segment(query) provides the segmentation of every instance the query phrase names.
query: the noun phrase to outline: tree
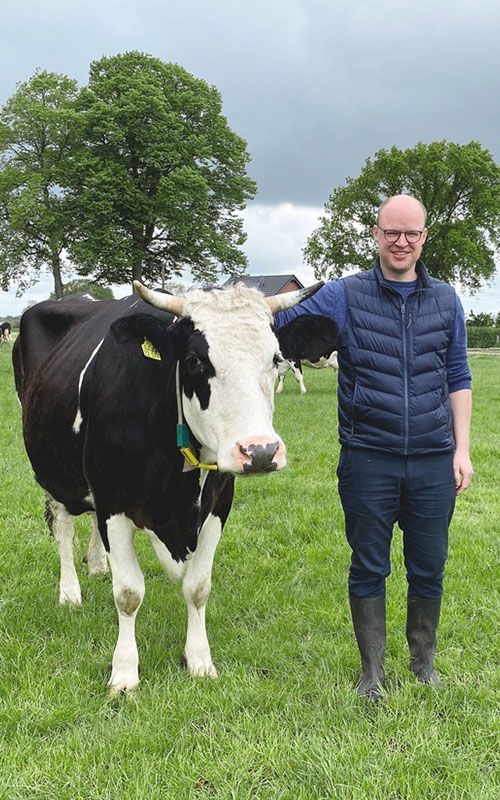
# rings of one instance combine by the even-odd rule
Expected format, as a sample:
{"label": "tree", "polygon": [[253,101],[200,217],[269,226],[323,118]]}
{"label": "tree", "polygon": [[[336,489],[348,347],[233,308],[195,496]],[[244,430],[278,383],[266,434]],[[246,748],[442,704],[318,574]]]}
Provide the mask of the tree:
{"label": "tree", "polygon": [[[111,288],[98,283],[87,278],[78,278],[67,282],[64,286],[64,296],[79,294],[90,294],[95,300],[112,299],[114,298],[113,292]],[[54,300],[61,299],[56,296],[55,291],[50,295],[49,299]]]}
{"label": "tree", "polygon": [[246,174],[247,155],[245,142],[231,130],[221,110],[221,98],[217,90],[180,67],[138,52],[130,52],[92,62],[88,87],[82,91],[79,106],[84,119],[85,148],[73,176],[73,194],[80,222],[79,236],[70,249],[81,272],[91,272],[111,283],[120,283],[143,278],[156,281],[179,275],[184,267],[189,267],[195,279],[215,279],[219,269],[235,275],[244,271],[246,259],[239,246],[245,241],[240,212],[255,192],[255,184]]}
{"label": "tree", "polygon": [[495,325],[495,319],[493,315],[485,312],[480,312],[476,314],[472,311],[471,311],[466,323],[470,326],[479,327],[491,327]]}
{"label": "tree", "polygon": [[500,245],[500,170],[490,153],[474,141],[464,145],[441,141],[427,145],[420,143],[410,150],[400,150],[395,147],[377,152],[372,160],[367,160],[358,178],[348,178],[346,185],[334,190],[327,203],[318,228],[311,235],[304,250],[305,257],[318,278],[340,276],[346,268],[368,269],[378,253],[371,235],[378,208],[386,197],[401,193],[412,194],[422,201],[428,212],[429,235],[424,249],[423,258],[432,276],[454,283],[459,282],[472,293],[493,276],[495,269],[495,256]]}
{"label": "tree", "polygon": [[78,142],[77,116],[74,105],[78,90],[76,82],[63,75],[43,71],[37,72],[29,81],[19,84],[16,92],[7,102],[0,112],[0,285],[4,290],[14,280],[22,292],[38,279],[38,270],[48,267],[52,271],[56,297],[63,295],[62,272],[64,251],[68,246],[75,218],[63,188],[68,161]]}

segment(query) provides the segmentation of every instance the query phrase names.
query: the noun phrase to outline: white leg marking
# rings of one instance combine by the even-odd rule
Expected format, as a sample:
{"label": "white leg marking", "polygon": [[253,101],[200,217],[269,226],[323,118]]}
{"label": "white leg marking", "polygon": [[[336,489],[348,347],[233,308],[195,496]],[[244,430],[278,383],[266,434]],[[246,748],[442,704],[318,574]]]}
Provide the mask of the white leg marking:
{"label": "white leg marking", "polygon": [[214,556],[222,531],[221,520],[217,517],[209,514],[199,534],[197,548],[188,564],[183,583],[183,594],[187,604],[188,618],[187,635],[184,654],[189,672],[192,677],[217,677],[217,672],[212,662],[205,624],[205,610],[211,588],[211,575]]}
{"label": "white leg marking", "polygon": [[72,517],[61,503],[50,498],[50,509],[53,516],[52,531],[58,545],[60,561],[60,589],[59,600],[61,604],[69,603],[75,605],[81,605],[81,593],[80,586],[74,563],[73,546],[74,529]]}
{"label": "white leg marking", "polygon": [[108,570],[107,556],[98,527],[96,514],[91,513],[92,527],[87,553],[87,566],[88,574],[92,576],[105,574]]}
{"label": "white leg marking", "polygon": [[78,404],[74,422],[72,427],[75,434],[79,433],[80,429],[83,419],[81,414],[79,405],[80,401],[80,394],[84,376],[92,360],[97,353],[105,339],[101,339],[101,340],[93,351],[91,355],[80,374],[79,380],[78,391]]}
{"label": "white leg marking", "polygon": [[175,582],[180,581],[184,576],[187,566],[187,562],[177,561],[174,560],[165,544],[158,538],[154,532],[146,528],[145,531],[149,536],[150,540],[158,559],[169,579]]}
{"label": "white leg marking", "polygon": [[124,691],[131,691],[137,687],[139,682],[138,667],[138,652],[135,637],[135,618],[144,596],[144,578],[135,553],[133,541],[134,531],[133,523],[122,513],[110,517],[107,521],[107,528],[110,550],[108,555],[111,568],[115,603],[118,613],[119,631],[117,643],[113,654],[112,671],[109,683],[111,695]]}
{"label": "white leg marking", "polygon": [[276,394],[280,394],[283,390],[284,382],[286,376],[290,368],[290,364],[288,360],[284,360],[279,363],[278,368],[278,385],[276,389]]}
{"label": "white leg marking", "polygon": [[291,367],[294,374],[295,378],[299,385],[301,394],[305,394],[307,390],[304,383],[302,371],[296,367],[293,363]]}

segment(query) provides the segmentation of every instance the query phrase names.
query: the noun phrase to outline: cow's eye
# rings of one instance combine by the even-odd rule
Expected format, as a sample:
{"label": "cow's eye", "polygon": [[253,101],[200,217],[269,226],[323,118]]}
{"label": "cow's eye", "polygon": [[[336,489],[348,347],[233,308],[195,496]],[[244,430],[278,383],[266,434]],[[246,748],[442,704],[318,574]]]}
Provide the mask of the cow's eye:
{"label": "cow's eye", "polygon": [[201,361],[196,355],[192,354],[186,358],[186,366],[189,370],[193,372],[197,372],[201,370],[203,366]]}

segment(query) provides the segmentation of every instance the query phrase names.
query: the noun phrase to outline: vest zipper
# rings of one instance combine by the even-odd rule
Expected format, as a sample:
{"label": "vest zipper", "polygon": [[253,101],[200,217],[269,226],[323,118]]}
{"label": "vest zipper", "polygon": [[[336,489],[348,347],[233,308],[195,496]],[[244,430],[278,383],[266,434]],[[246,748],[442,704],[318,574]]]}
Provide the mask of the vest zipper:
{"label": "vest zipper", "polygon": [[409,424],[408,391],[407,357],[406,329],[405,318],[405,313],[406,307],[404,301],[401,305],[402,325],[403,357],[403,362],[404,402],[404,455],[408,455]]}

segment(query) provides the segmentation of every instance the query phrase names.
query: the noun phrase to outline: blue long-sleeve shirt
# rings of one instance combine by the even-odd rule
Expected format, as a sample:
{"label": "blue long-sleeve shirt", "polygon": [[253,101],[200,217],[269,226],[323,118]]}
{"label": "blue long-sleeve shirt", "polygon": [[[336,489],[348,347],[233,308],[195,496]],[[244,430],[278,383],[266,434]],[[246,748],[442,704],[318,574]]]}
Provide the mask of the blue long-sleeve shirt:
{"label": "blue long-sleeve shirt", "polygon": [[[335,321],[339,328],[339,334],[345,328],[347,320],[347,306],[345,290],[342,279],[337,279],[328,282],[315,294],[300,304],[288,310],[276,314],[274,318],[275,324],[278,329],[288,322],[302,314],[317,314],[329,317]],[[467,359],[466,328],[463,307],[456,294],[456,309],[453,332],[447,349],[446,362],[448,389],[449,393],[471,388],[471,375]],[[384,282],[400,293],[404,300],[417,287],[418,281],[406,282],[389,281]]]}

